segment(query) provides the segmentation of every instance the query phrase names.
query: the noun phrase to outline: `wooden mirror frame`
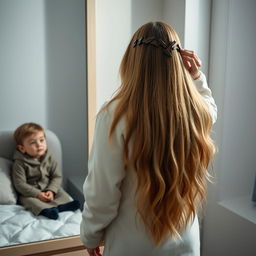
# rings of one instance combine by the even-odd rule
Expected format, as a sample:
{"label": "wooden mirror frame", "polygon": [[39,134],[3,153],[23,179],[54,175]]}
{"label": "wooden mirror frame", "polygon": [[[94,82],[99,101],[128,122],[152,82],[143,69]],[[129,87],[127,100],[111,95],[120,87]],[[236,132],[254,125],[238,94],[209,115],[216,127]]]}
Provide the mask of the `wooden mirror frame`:
{"label": "wooden mirror frame", "polygon": [[[88,151],[89,153],[92,144],[93,134],[96,112],[96,45],[96,41],[95,4],[95,0],[85,0],[86,28],[86,50],[87,58],[86,63],[87,71],[86,69],[87,77],[87,107],[88,111],[87,116],[87,122],[88,132],[87,136],[88,146]],[[56,239],[42,241],[23,244],[8,246],[0,248],[0,255],[3,256],[30,256],[34,255],[39,256],[48,256],[52,255],[59,256],[69,256],[88,255],[86,251],[84,246],[80,240],[80,236],[78,234],[77,236],[73,236]]]}

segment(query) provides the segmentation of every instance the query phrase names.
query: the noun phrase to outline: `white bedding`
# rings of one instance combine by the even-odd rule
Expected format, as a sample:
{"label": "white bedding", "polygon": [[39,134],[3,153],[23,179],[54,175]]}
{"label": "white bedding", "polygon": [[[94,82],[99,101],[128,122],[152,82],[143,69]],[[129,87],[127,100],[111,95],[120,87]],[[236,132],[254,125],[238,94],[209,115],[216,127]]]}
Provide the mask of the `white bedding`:
{"label": "white bedding", "polygon": [[26,243],[45,240],[63,237],[76,235],[80,234],[81,210],[74,211],[76,212],[68,211],[59,213],[59,218],[56,220],[52,220],[47,218],[43,216],[35,216],[30,212],[26,210],[20,205],[0,205],[0,247],[18,244],[22,243]]}

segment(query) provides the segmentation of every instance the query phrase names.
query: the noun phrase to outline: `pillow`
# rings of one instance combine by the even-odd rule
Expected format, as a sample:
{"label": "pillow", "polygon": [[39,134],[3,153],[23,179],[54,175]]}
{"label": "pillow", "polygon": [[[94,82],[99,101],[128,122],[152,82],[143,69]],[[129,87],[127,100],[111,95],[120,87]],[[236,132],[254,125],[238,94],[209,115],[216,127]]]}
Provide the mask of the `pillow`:
{"label": "pillow", "polygon": [[0,157],[0,204],[16,204],[17,200],[17,195],[13,186],[10,173],[11,173],[12,163],[10,160]]}

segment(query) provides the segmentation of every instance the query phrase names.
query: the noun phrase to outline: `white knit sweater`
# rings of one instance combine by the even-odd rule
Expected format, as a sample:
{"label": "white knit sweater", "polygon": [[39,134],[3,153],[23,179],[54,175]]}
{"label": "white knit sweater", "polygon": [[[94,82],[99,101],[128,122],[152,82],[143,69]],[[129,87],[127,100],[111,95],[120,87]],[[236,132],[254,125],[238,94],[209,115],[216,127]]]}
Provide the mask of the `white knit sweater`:
{"label": "white knit sweater", "polygon": [[[90,154],[88,167],[89,171],[83,187],[84,191],[85,201],[81,226],[81,239],[85,246],[91,248],[97,247],[104,238],[105,243],[104,256],[111,256],[200,256],[199,229],[197,217],[186,229],[182,234],[180,239],[174,240],[170,237],[164,242],[159,247],[155,248],[141,221],[136,218],[136,208],[134,203],[136,184],[135,172],[132,170],[132,166],[124,166],[123,160],[123,134],[125,122],[122,119],[118,124],[114,132],[111,145],[109,144],[108,135],[110,125],[112,121],[115,104],[111,104],[109,108],[103,111],[97,116],[93,146]],[[202,74],[195,82],[196,87],[208,105],[214,122],[216,121],[217,115],[217,108],[206,81],[204,74]]]}

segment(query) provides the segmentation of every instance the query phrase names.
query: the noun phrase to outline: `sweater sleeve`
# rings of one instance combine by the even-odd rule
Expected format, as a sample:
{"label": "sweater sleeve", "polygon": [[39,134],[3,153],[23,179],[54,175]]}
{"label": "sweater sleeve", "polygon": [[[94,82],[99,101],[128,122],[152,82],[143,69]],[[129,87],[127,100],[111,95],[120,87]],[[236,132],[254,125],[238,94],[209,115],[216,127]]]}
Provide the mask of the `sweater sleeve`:
{"label": "sweater sleeve", "polygon": [[88,175],[84,183],[83,189],[85,200],[80,229],[80,233],[81,239],[85,246],[89,248],[94,248],[100,245],[100,242],[103,240],[104,230],[117,215],[121,196],[120,186],[122,181],[125,176],[125,170],[123,160],[123,138],[120,131],[120,135],[118,135],[117,127],[113,134],[111,142],[109,142],[109,129],[112,121],[107,110],[103,110],[97,117],[93,144],[88,163]]}
{"label": "sweater sleeve", "polygon": [[12,179],[16,190],[22,195],[26,197],[36,197],[41,191],[35,187],[27,183],[27,179],[25,169],[21,162],[17,161],[15,161],[12,170]]}
{"label": "sweater sleeve", "polygon": [[215,103],[213,96],[212,98],[212,93],[210,89],[207,84],[207,81],[205,76],[201,71],[201,74],[199,78],[195,80],[194,81],[196,87],[198,91],[204,99],[208,106],[209,110],[210,113],[212,117],[213,123],[215,123],[217,119],[217,107]]}
{"label": "sweater sleeve", "polygon": [[50,171],[50,181],[46,188],[43,190],[46,191],[50,190],[52,191],[56,194],[60,188],[61,186],[62,181],[62,177],[61,172],[58,166],[57,161],[52,158],[52,155],[49,159],[49,165],[51,166]]}

